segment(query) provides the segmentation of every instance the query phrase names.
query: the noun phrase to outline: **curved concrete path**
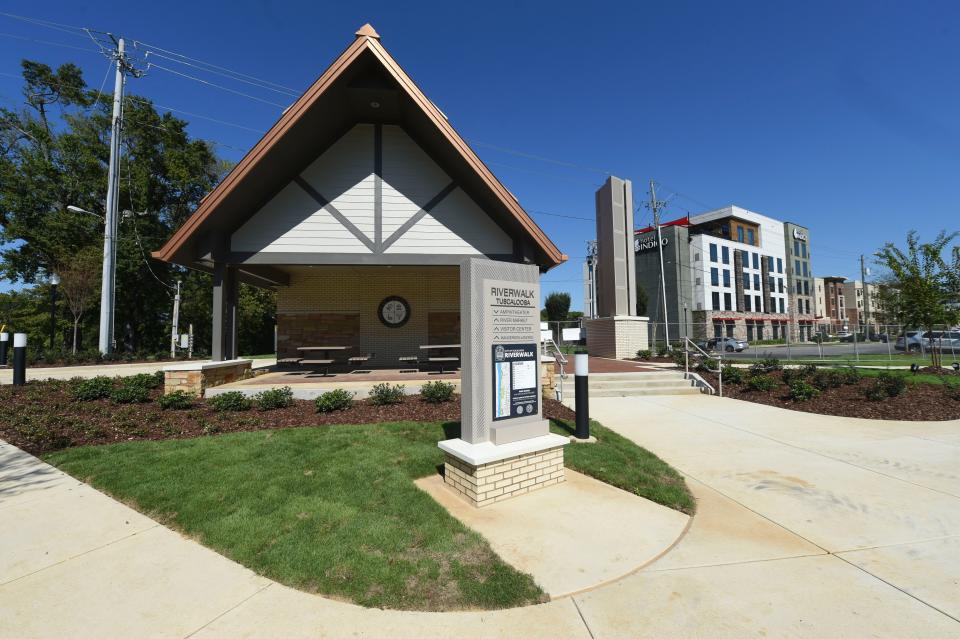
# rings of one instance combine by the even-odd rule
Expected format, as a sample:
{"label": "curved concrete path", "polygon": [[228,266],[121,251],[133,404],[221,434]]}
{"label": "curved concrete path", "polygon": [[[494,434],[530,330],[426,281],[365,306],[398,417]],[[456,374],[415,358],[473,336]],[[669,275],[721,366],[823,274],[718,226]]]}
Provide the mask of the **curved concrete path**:
{"label": "curved concrete path", "polygon": [[595,590],[532,607],[492,612],[423,613],[371,610],[292,590],[256,575],[8,445],[0,443],[0,637],[280,637],[541,637],[558,638],[647,637],[889,637],[898,639],[960,636],[960,478],[960,423],[883,423],[814,416],[705,396],[602,399],[591,403],[595,418],[661,455],[685,473],[698,500],[698,512],[688,533],[675,549],[642,571]]}
{"label": "curved concrete path", "polygon": [[[167,361],[159,362],[116,363],[55,367],[28,367],[26,373],[27,381],[51,379],[70,379],[75,377],[90,378],[101,375],[110,376],[130,376],[143,373],[154,373],[173,362]],[[274,365],[276,361],[275,357],[252,359],[252,368],[257,369]],[[0,368],[0,385],[12,384],[12,367]],[[209,361],[202,359],[190,360],[196,362]]]}

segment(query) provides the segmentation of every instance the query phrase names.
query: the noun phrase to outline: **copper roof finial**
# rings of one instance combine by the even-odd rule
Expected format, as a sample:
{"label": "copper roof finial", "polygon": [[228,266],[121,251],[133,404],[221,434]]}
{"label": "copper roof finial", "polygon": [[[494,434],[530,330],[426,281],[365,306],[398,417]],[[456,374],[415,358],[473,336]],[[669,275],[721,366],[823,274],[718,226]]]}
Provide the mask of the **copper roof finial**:
{"label": "copper roof finial", "polygon": [[372,26],[371,24],[367,23],[354,33],[358,37],[367,37],[374,38],[379,40],[380,36]]}

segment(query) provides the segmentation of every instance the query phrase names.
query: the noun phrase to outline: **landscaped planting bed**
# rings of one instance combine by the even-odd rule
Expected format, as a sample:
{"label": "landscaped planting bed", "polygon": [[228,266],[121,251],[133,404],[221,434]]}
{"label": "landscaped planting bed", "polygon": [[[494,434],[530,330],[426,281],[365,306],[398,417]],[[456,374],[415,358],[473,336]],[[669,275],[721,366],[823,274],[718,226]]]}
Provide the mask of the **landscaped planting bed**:
{"label": "landscaped planting bed", "polygon": [[[737,373],[728,375],[729,369],[725,369],[723,391],[725,397],[818,414],[874,419],[920,421],[936,421],[960,419],[960,374],[947,370],[921,369],[917,374],[901,370],[856,369],[856,373],[849,373],[851,368],[818,368],[809,366],[804,369],[770,370],[764,372],[742,368],[737,369],[742,379],[738,384],[734,382]],[[699,373],[716,388],[718,383],[717,374],[700,369]],[[903,380],[903,390],[895,394],[884,392],[884,385],[898,387]],[[751,382],[755,376],[761,379]]]}
{"label": "landscaped planting bed", "polygon": [[[0,437],[44,457],[50,463],[257,572],[292,587],[375,607],[422,610],[491,609],[539,603],[546,597],[531,577],[504,563],[482,537],[461,524],[413,483],[416,479],[436,473],[444,462],[437,440],[459,437],[459,402],[438,385],[423,396],[398,396],[391,388],[339,411],[343,397],[332,396],[322,403],[294,401],[283,388],[251,400],[236,396],[214,402],[167,396],[161,408],[156,376],[82,382],[39,382],[0,389]],[[640,496],[690,514],[696,505],[680,474],[653,454],[596,423],[592,427],[598,443],[571,445],[564,450],[567,466]],[[556,433],[572,433],[573,412],[553,400],[544,400],[544,412]]]}

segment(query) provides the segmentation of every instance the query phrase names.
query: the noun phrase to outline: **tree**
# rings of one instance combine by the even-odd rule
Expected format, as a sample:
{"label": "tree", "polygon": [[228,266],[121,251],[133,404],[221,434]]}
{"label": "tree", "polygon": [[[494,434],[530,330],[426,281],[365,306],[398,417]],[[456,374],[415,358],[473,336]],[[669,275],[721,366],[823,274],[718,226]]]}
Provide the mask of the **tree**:
{"label": "tree", "polygon": [[567,319],[571,302],[570,294],[563,292],[551,292],[546,298],[544,304],[547,320],[553,322],[560,322]]}
{"label": "tree", "polygon": [[[948,263],[943,256],[945,250],[958,234],[941,231],[931,243],[921,243],[916,231],[910,231],[907,236],[906,252],[889,242],[875,254],[878,262],[889,270],[891,279],[898,291],[898,309],[905,324],[930,331],[941,325],[956,322],[959,310],[955,307],[955,280],[960,269],[960,252],[954,246],[952,263]],[[941,362],[940,349],[931,344],[931,364],[938,367]]]}
{"label": "tree", "polygon": [[69,262],[60,266],[57,270],[60,280],[60,290],[65,299],[73,317],[72,336],[72,353],[76,355],[78,348],[78,336],[81,319],[94,300],[99,289],[101,266],[99,253],[91,249],[84,251]]}

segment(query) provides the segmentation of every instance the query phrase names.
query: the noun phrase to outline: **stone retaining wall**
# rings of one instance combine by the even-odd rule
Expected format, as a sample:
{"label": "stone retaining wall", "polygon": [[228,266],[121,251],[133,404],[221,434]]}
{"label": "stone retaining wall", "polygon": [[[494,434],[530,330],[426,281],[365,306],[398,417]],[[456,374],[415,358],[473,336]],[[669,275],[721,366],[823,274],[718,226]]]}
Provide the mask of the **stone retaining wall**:
{"label": "stone retaining wall", "polygon": [[179,367],[175,366],[164,367],[164,394],[168,394],[178,391],[183,391],[197,397],[203,397],[205,389],[244,379],[250,374],[252,362],[248,360],[236,360],[226,364],[219,362],[197,363],[185,364]]}

